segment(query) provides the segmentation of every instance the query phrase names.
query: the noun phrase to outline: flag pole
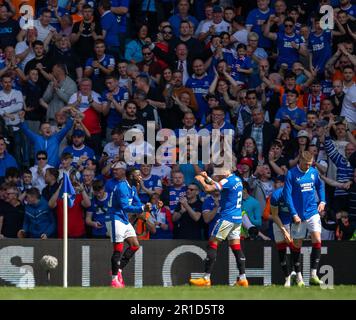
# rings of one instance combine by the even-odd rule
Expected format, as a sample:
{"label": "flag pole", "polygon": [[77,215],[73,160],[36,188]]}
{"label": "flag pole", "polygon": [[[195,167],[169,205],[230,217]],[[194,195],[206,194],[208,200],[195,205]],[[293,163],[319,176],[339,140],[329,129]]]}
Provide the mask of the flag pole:
{"label": "flag pole", "polygon": [[64,198],[63,201],[64,199],[63,205],[64,203],[63,209],[63,213],[64,217],[63,222],[63,287],[67,289],[67,282],[68,262],[68,225],[67,221],[68,215],[68,193],[63,193]]}

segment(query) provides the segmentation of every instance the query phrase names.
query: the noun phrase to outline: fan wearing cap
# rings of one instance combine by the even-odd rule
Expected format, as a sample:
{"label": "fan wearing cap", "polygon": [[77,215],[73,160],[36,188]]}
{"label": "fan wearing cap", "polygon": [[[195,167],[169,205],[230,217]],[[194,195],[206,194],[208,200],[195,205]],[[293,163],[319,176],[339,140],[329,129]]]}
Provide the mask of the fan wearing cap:
{"label": "fan wearing cap", "polygon": [[[142,204],[139,198],[137,190],[135,186],[140,178],[140,174],[135,176],[130,172],[126,176],[127,164],[121,161],[118,161],[112,165],[112,170],[115,174],[119,182],[115,186],[113,191],[110,196],[109,205],[109,212],[111,216],[112,224],[112,232],[111,236],[114,251],[111,259],[112,267],[112,279],[111,286],[115,288],[120,288],[124,287],[124,283],[121,272],[139,248],[139,244],[134,227],[130,224],[129,215],[136,214],[138,219],[146,220],[146,213],[151,211],[151,203]],[[129,246],[123,254],[124,241],[126,241]]]}
{"label": "fan wearing cap", "polygon": [[190,285],[211,287],[210,275],[216,259],[218,246],[223,240],[228,239],[230,247],[235,257],[239,272],[239,277],[235,284],[238,286],[248,287],[248,283],[245,272],[245,257],[241,249],[240,242],[240,234],[242,219],[241,202],[242,204],[243,187],[241,179],[237,176],[228,168],[220,168],[216,167],[214,174],[221,176],[222,179],[218,182],[213,181],[206,172],[202,172],[194,178],[202,185],[204,192],[210,193],[219,190],[221,194],[219,219],[217,220],[209,239],[207,251],[207,258],[205,261],[205,272],[204,277],[196,279],[190,279]]}
{"label": "fan wearing cap", "polygon": [[198,37],[199,41],[205,41],[208,39],[213,35],[217,34],[218,35],[223,32],[229,32],[231,25],[223,19],[223,9],[222,7],[218,5],[214,5],[213,8],[213,19],[203,24],[201,32]]}
{"label": "fan wearing cap", "polygon": [[93,150],[84,144],[85,136],[85,132],[82,130],[77,129],[73,131],[72,136],[72,145],[67,147],[63,150],[63,153],[69,153],[73,156],[73,160],[72,164],[74,167],[78,167],[85,166],[85,164],[86,160],[91,159],[95,159],[95,155]]}
{"label": "fan wearing cap", "polygon": [[285,202],[283,194],[283,188],[285,180],[285,175],[279,175],[274,178],[275,186],[275,190],[272,194],[270,201],[270,206],[273,222],[273,232],[274,238],[278,252],[280,264],[285,278],[285,287],[290,287],[291,283],[290,266],[287,255],[287,247],[291,244],[292,240],[290,233],[291,217],[289,210]]}

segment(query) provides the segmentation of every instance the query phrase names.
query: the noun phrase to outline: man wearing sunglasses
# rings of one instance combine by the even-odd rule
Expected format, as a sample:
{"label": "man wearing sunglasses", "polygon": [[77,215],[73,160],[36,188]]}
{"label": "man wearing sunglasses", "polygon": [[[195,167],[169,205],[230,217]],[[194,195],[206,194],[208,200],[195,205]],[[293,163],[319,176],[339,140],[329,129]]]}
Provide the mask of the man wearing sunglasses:
{"label": "man wearing sunglasses", "polygon": [[53,167],[48,164],[48,159],[46,151],[38,151],[36,155],[37,164],[34,166],[30,168],[30,170],[32,174],[32,186],[36,188],[41,192],[46,187],[45,176],[46,170]]}
{"label": "man wearing sunglasses", "polygon": [[289,17],[285,19],[283,26],[284,31],[285,32],[281,31],[277,33],[270,32],[271,27],[275,20],[275,15],[271,15],[268,20],[266,26],[264,33],[264,36],[273,41],[277,42],[278,55],[277,62],[277,69],[283,64],[287,64],[290,71],[292,69],[293,63],[299,61],[299,55],[307,56],[308,52],[304,43],[300,35],[296,34],[295,29],[295,23],[293,19]]}

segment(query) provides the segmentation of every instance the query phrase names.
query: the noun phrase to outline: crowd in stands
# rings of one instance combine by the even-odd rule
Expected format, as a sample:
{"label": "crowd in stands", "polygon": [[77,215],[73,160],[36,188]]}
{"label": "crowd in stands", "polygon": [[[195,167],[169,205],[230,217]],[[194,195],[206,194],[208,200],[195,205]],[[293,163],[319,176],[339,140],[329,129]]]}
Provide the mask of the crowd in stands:
{"label": "crowd in stands", "polygon": [[[260,234],[252,239],[273,239],[269,199],[274,189],[283,181],[289,169],[297,165],[301,152],[307,150],[314,155],[314,164],[326,185],[327,201],[326,211],[322,212],[322,240],[356,240],[356,57],[355,53],[356,25],[356,6],[352,0],[211,0],[177,0],[36,0],[34,20],[19,16],[10,0],[0,0],[0,238],[61,238],[63,234],[63,200],[60,192],[64,173],[69,175],[76,192],[73,206],[69,208],[68,230],[70,238],[108,238],[109,228],[108,206],[117,178],[113,163],[124,161],[127,153],[146,159],[156,154],[172,134],[181,138],[186,132],[178,129],[205,129],[210,134],[217,128],[223,136],[231,133],[234,170],[244,180],[243,209]],[[189,144],[183,152],[187,159],[198,158],[195,163],[180,161],[181,145],[164,151],[175,159],[175,163],[128,163],[128,176],[141,175],[137,187],[142,203],[151,202],[154,210],[143,219],[131,218],[139,239],[207,239],[219,211],[219,193],[205,195],[194,177],[202,170],[214,174],[214,164],[203,162],[204,139],[199,138],[198,147]],[[332,5],[333,28],[326,27],[319,8],[324,5]],[[147,138],[150,130],[158,134],[154,146]],[[137,137],[128,142],[125,138],[128,131],[134,132]]]}

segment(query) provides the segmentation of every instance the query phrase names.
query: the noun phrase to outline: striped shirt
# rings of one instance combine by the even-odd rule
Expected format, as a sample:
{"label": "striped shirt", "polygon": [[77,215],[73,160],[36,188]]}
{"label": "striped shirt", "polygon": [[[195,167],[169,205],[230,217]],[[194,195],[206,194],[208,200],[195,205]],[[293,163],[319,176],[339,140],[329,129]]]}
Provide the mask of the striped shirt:
{"label": "striped shirt", "polygon": [[[343,183],[343,182],[347,182],[353,179],[353,173],[354,169],[353,168],[347,159],[338,152],[334,145],[330,136],[325,137],[325,143],[324,145],[327,155],[337,167],[337,181]],[[336,188],[335,191],[335,196],[348,195],[348,193],[345,189]]]}

